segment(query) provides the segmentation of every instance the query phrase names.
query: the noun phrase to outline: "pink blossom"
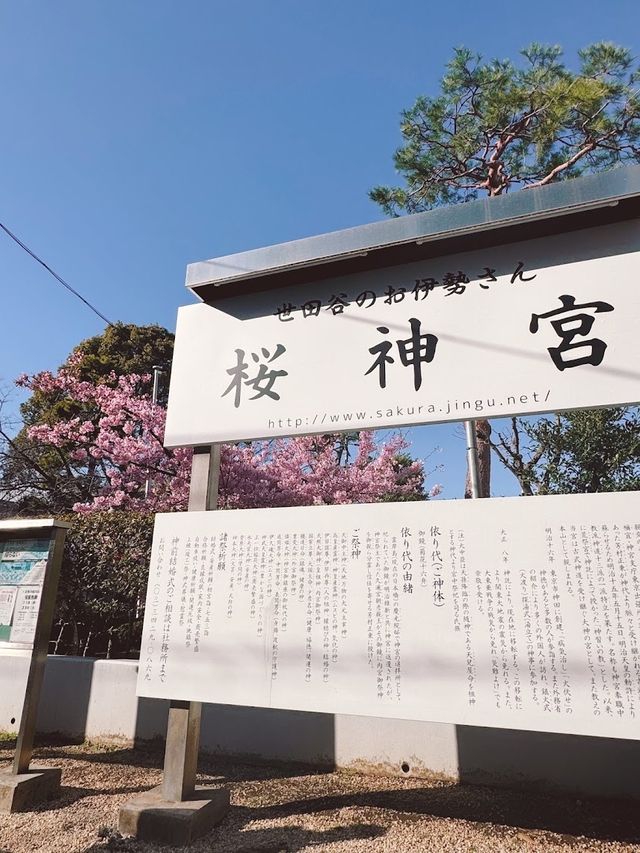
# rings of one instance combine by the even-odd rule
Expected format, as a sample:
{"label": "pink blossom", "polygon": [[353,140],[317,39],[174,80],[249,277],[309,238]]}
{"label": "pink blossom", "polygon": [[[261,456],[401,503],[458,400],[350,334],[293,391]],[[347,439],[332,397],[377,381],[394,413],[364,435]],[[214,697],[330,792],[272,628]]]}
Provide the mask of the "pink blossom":
{"label": "pink blossom", "polygon": [[[52,424],[40,424],[29,429],[30,438],[62,449],[75,464],[79,473],[90,474],[99,484],[98,495],[73,507],[78,513],[114,509],[143,510],[155,512],[187,509],[192,452],[189,448],[167,449],[162,446],[166,411],[160,406],[153,405],[148,393],[141,393],[141,388],[149,388],[150,377],[141,375],[111,376],[107,383],[97,385],[77,379],[72,365],[54,374],[44,372],[32,377],[21,377],[20,382],[30,390],[52,392],[81,404],[83,411],[91,414]],[[372,432],[364,431],[359,434],[355,458],[347,465],[338,460],[335,437],[309,436],[222,447],[219,504],[223,508],[336,504],[378,501],[390,493],[411,495],[419,491],[424,474],[422,463],[417,460],[399,471],[395,457],[409,445],[400,435],[378,444]],[[433,497],[440,492],[440,486],[433,486],[429,494]]]}

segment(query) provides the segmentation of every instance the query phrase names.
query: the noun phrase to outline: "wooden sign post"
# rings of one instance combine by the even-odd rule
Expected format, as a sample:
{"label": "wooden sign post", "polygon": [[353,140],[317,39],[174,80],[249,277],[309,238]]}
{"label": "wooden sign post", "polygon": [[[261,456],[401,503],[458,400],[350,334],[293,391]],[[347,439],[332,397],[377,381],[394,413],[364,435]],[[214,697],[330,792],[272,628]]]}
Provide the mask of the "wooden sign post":
{"label": "wooden sign post", "polygon": [[[170,701],[165,752],[163,784],[127,802],[120,811],[119,828],[124,835],[133,835],[140,839],[184,846],[220,822],[229,810],[229,792],[222,788],[213,789],[196,786],[196,776],[200,734],[201,702]],[[213,510],[217,508],[218,486],[220,467],[220,446],[195,448],[193,456],[188,510],[192,511]]]}
{"label": "wooden sign post", "polygon": [[0,775],[0,812],[22,811],[39,802],[53,798],[59,793],[61,773],[59,768],[30,767],[35,733],[38,707],[62,561],[66,530],[72,525],[51,519],[41,520],[20,520],[0,521],[0,591],[3,595],[3,605],[0,617],[0,654],[16,654],[30,657],[29,668],[14,760],[11,770]]}

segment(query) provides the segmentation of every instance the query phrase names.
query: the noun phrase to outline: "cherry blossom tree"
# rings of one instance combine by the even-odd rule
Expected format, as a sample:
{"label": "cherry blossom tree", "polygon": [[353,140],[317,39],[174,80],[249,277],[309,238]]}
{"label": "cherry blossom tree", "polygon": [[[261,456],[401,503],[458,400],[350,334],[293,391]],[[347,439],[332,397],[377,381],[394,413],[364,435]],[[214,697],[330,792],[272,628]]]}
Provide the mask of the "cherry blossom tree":
{"label": "cherry blossom tree", "polygon": [[[79,379],[72,362],[54,374],[46,371],[30,377],[23,375],[16,384],[32,391],[67,397],[79,413],[76,417],[28,427],[29,439],[60,450],[67,461],[69,475],[91,483],[89,494],[73,508],[84,513],[107,510],[166,511],[187,509],[192,450],[163,448],[165,409],[152,403],[149,393],[150,375],[107,376],[106,381],[97,384]],[[334,435],[314,436],[222,446],[219,506],[226,508],[239,508],[380,501],[392,493],[401,499],[425,497],[423,490],[424,473],[422,461],[397,462],[408,443],[399,434],[379,444],[371,432],[360,432],[354,461],[345,465]],[[439,493],[439,486],[432,487],[429,497]]]}

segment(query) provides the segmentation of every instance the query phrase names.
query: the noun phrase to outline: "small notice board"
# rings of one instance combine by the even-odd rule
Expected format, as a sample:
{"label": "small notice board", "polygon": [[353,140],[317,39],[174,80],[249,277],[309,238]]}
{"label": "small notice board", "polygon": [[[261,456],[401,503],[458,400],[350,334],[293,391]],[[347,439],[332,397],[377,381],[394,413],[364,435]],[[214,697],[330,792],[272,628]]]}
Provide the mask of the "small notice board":
{"label": "small notice board", "polygon": [[19,774],[28,771],[31,755],[39,697],[48,648],[49,635],[54,611],[66,531],[72,525],[53,519],[15,519],[0,521],[0,654],[21,654],[30,656],[30,663],[12,773]]}
{"label": "small notice board", "polygon": [[33,642],[42,590],[51,544],[51,539],[48,531],[35,537],[27,537],[17,535],[13,538],[4,538],[9,531],[2,530],[2,539],[0,539],[0,640],[3,644],[8,643],[29,644]]}

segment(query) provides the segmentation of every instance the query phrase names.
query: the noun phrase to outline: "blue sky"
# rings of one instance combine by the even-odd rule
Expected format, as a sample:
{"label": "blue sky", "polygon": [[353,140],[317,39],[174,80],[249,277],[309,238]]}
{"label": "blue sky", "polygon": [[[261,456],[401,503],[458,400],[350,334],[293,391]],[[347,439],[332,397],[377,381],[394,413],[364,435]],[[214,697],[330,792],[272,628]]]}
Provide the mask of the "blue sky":
{"label": "blue sky", "polygon": [[[578,48],[596,40],[611,40],[638,50],[638,17],[636,0],[610,0],[605,7],[594,0],[524,3],[493,3],[491,8],[465,0],[454,5],[424,2],[249,0],[231,3],[202,0],[127,2],[6,0],[0,6],[0,61],[2,113],[0,219],[111,319],[174,328],[177,307],[191,300],[183,287],[186,263],[384,218],[366,194],[372,184],[396,182],[391,155],[400,142],[398,114],[421,94],[433,94],[453,47],[463,44],[490,56],[508,57],[533,40],[562,44],[571,62]],[[0,380],[7,387],[18,373],[56,368],[76,343],[103,330],[103,324],[7,238],[0,234],[1,317]],[[446,469],[437,476],[449,498],[460,495],[464,478],[464,445],[459,428],[439,426],[410,431],[414,453],[426,456],[437,445],[444,449],[427,463],[442,462]],[[494,492],[515,493],[515,480],[495,465]]]}

